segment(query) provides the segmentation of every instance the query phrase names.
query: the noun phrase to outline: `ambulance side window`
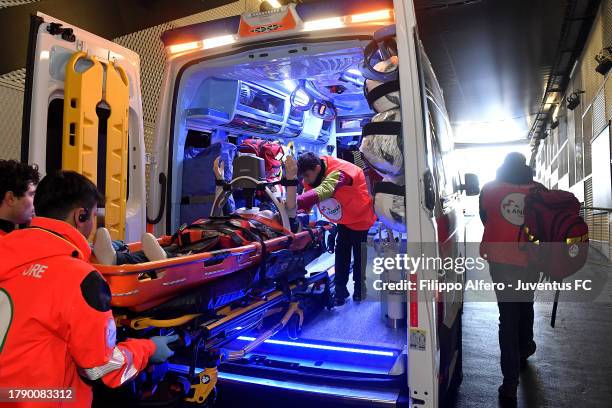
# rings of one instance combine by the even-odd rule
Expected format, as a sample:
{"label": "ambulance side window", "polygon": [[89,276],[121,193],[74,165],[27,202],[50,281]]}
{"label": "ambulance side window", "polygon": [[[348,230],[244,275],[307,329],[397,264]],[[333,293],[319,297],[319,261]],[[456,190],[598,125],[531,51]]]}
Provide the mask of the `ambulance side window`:
{"label": "ambulance side window", "polygon": [[446,118],[440,109],[430,96],[428,96],[428,108],[430,115],[434,152],[434,163],[438,177],[438,189],[440,197],[446,197],[453,194],[454,190],[452,180],[449,175],[453,173],[448,172],[446,160],[448,155],[452,152],[452,147],[448,141],[450,137]]}

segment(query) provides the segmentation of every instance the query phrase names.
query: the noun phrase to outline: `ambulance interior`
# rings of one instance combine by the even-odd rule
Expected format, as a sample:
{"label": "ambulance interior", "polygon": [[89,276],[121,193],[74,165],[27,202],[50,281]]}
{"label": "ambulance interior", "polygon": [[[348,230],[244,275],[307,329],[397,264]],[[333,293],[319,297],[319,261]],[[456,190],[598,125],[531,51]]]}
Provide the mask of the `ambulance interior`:
{"label": "ambulance interior", "polygon": [[[264,52],[252,51],[193,63],[186,68],[177,83],[174,135],[171,139],[173,155],[171,185],[170,232],[186,220],[181,215],[182,186],[187,178],[196,181],[198,176],[183,171],[185,161],[190,159],[194,147],[202,147],[211,142],[226,140],[236,144],[248,137],[278,140],[284,145],[293,144],[296,155],[304,151],[312,151],[320,155],[332,155],[353,161],[357,154],[363,126],[370,121],[375,112],[369,106],[364,95],[364,78],[359,68],[364,59],[364,48],[370,40],[348,40],[285,45],[272,48],[274,55],[268,55],[269,48]],[[348,300],[344,306],[330,310],[324,310],[304,325],[297,342],[284,343],[283,339],[269,341],[258,347],[251,355],[265,355],[267,360],[292,364],[317,370],[334,370],[396,376],[405,373],[405,347],[407,343],[406,328],[390,328],[386,323],[387,303],[370,289],[369,299],[358,304]],[[327,253],[307,266],[309,272],[328,270],[334,267],[334,255]],[[247,335],[238,337],[228,348],[236,347],[252,338]],[[372,282],[371,262],[366,262],[368,281]],[[342,349],[335,354],[326,349],[331,344]],[[370,238],[375,239],[377,223],[370,231]],[[375,256],[371,246],[368,250],[368,260]],[[321,218],[314,209],[311,220]],[[396,309],[406,308],[405,304],[398,303]],[[348,288],[352,292],[352,282],[350,278]],[[364,166],[358,158],[356,164]]]}
{"label": "ambulance interior", "polygon": [[[366,277],[368,296],[360,303],[349,298],[344,306],[333,308],[320,299],[329,300],[333,286],[334,253],[325,253],[306,266],[307,276],[288,279],[291,289],[269,281],[264,295],[249,293],[253,282],[241,278],[268,265],[261,249],[258,266],[247,263],[240,247],[133,265],[97,265],[112,289],[119,339],[177,332],[183,335],[170,364],[172,371],[188,374],[189,382],[199,381],[195,376],[217,367],[220,381],[259,382],[263,385],[295,374],[295,382],[277,386],[286,389],[310,381],[314,392],[320,394],[320,381],[343,398],[395,400],[415,378],[424,384],[410,384],[426,396],[439,386],[442,392],[460,369],[460,319],[461,299],[436,298],[419,309],[418,302],[410,302],[411,319],[428,314],[420,322],[411,320],[411,328],[431,327],[432,338],[427,349],[424,342],[409,342],[407,292],[373,291],[372,281],[391,278],[374,274],[372,260],[376,256],[390,256],[380,246],[390,235],[378,222],[370,231],[367,248]],[[323,27],[317,32],[302,31],[301,25],[288,35],[281,33],[243,41],[235,35],[239,17],[209,23],[210,41],[227,32],[214,32],[217,27],[229,27],[234,43],[185,50],[166,42],[168,58],[158,111],[154,158],[149,169],[151,188],[147,197],[148,221],[158,238],[168,240],[182,225],[210,215],[184,199],[191,195],[183,186],[216,186],[214,177],[190,169],[189,163],[218,142],[239,146],[247,137],[278,141],[296,156],[303,151],[335,156],[364,167],[366,163],[359,151],[364,127],[374,120],[400,122],[399,93],[388,99],[395,115],[379,119],[365,97],[364,84],[367,69],[390,59],[372,38],[383,29],[385,38],[396,39],[390,11],[372,23],[358,21],[341,29]],[[144,139],[131,115],[126,158],[127,176],[125,238],[139,250],[138,238],[144,229]],[[44,96],[45,122],[34,120],[36,132],[31,132],[33,144],[46,142],[46,152],[30,149],[31,161],[45,164],[46,169],[62,168],[66,136],[73,136],[62,113],[70,99],[47,98],[47,86],[33,90]],[[99,120],[98,150],[91,161],[98,169],[98,186],[109,197],[109,162],[106,158],[107,132],[108,108],[102,103],[93,106]],[[421,46],[417,44],[417,59],[422,65],[428,104],[437,109],[432,116],[437,128],[445,128],[442,95]],[[393,149],[401,170],[403,163],[403,141],[401,131],[377,137]],[[299,324],[276,323],[297,304],[306,311],[312,309]],[[152,310],[173,303],[180,304],[183,315],[164,315]],[[393,248],[404,252],[405,235],[391,231]],[[188,276],[204,283],[191,287],[184,297],[181,286]],[[154,308],[138,303],[143,295],[155,297]],[[48,67],[40,65],[38,74],[53,83]],[[215,293],[215,288],[224,286],[227,278],[234,279],[226,293]],[[187,27],[180,34],[202,34],[202,27]],[[211,361],[221,348],[233,357]],[[419,375],[408,376],[409,366],[423,365]],[[311,223],[323,219],[315,207],[310,214]],[[80,62],[78,55],[67,48],[63,64],[68,57]],[[403,214],[394,226],[406,230],[406,218]],[[400,169],[396,185],[403,190],[404,176]],[[388,162],[383,148],[372,155]],[[133,88],[126,96],[138,93],[137,81],[131,80]],[[140,108],[132,97],[130,115]],[[401,108],[405,111],[417,105],[409,100]],[[378,393],[381,387],[394,390],[386,395]],[[399,208],[406,210],[400,194],[390,193],[399,197]],[[103,208],[106,228],[110,212]],[[80,151],[73,148],[69,157],[77,157]],[[370,184],[381,179],[372,172]],[[353,284],[351,277],[346,288],[352,292]],[[341,10],[336,15],[348,15],[353,13]],[[397,281],[406,279],[401,275],[392,277]],[[397,82],[388,78],[378,83]],[[215,281],[207,282],[210,272]],[[439,373],[433,384],[426,384]]]}

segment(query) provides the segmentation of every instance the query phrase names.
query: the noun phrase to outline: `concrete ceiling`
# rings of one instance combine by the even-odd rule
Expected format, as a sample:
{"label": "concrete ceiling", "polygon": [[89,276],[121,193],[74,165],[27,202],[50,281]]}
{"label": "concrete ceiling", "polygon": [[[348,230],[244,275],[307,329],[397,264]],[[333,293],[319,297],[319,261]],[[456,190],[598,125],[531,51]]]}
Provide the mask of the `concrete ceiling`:
{"label": "concrete ceiling", "polygon": [[450,116],[458,137],[471,137],[467,134],[474,128],[474,139],[480,142],[495,142],[501,138],[526,137],[541,104],[545,88],[555,62],[565,20],[569,9],[579,4],[592,11],[594,2],[587,0],[475,0],[469,1],[447,0],[415,0],[420,35],[442,86]]}
{"label": "concrete ceiling", "polygon": [[[464,124],[475,125],[493,141],[506,137],[525,137],[541,104],[543,93],[554,62],[568,5],[578,2],[593,2],[593,0],[415,0],[420,35],[445,93],[448,111],[459,136],[463,136],[461,130]],[[0,25],[4,39],[0,45],[0,74],[25,67],[29,16],[38,10],[110,39],[165,22],[231,3],[233,0],[128,0],[42,0],[33,3],[0,9]],[[486,142],[481,134],[477,141]],[[306,3],[322,0],[302,0]]]}
{"label": "concrete ceiling", "polygon": [[17,6],[7,7],[0,10],[0,32],[4,40],[0,42],[0,74],[2,74],[25,67],[30,19],[30,15],[39,11],[84,29],[107,39],[111,39],[149,27],[228,4],[236,0],[54,0],[42,0]]}

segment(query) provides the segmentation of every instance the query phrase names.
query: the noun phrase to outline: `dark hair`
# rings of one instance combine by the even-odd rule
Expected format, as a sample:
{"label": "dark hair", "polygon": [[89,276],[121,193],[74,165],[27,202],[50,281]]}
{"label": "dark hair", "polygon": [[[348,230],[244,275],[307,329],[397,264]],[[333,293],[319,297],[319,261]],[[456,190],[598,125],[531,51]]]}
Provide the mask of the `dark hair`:
{"label": "dark hair", "polygon": [[518,152],[511,152],[505,157],[503,165],[506,166],[518,168],[526,165],[526,157],[522,154]]}
{"label": "dark hair", "polygon": [[306,171],[311,170],[315,170],[316,166],[321,164],[321,160],[315,153],[311,152],[305,152],[299,156],[297,161],[298,173],[299,175],[303,175]]}
{"label": "dark hair", "polygon": [[38,171],[38,167],[35,165],[30,165],[13,160],[0,160],[0,205],[8,191],[12,191],[16,197],[20,197],[24,196],[30,183],[35,185],[38,184],[40,177]]}
{"label": "dark hair", "polygon": [[36,215],[60,220],[64,220],[73,209],[80,208],[84,208],[89,211],[94,205],[104,203],[104,198],[97,188],[95,184],[82,175],[71,171],[56,171],[45,176],[40,182],[38,186],[34,201],[34,206]]}
{"label": "dark hair", "polygon": [[512,152],[506,156],[502,165],[497,171],[497,180],[518,185],[531,183],[533,180],[533,169],[526,165],[526,158],[523,154],[516,152]]}

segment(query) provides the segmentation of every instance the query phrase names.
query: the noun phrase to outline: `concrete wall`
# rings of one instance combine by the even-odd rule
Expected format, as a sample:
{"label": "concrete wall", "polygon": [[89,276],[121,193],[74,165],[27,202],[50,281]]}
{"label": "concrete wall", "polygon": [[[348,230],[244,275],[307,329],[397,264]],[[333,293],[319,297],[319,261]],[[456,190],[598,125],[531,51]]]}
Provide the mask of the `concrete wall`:
{"label": "concrete wall", "polygon": [[[593,207],[594,197],[603,189],[610,189],[609,185],[594,185],[592,160],[594,153],[591,148],[591,141],[601,133],[612,119],[612,70],[605,77],[595,71],[597,63],[594,57],[605,47],[612,47],[612,0],[603,0],[588,39],[582,55],[578,60],[565,96],[578,91],[585,91],[581,96],[581,104],[573,111],[566,109],[566,101],[562,101],[558,114],[559,126],[551,132],[541,145],[537,156],[536,165],[537,178],[547,186],[571,191],[588,207]],[[592,244],[610,257],[610,223],[608,211],[587,211],[585,215],[589,224]]]}

